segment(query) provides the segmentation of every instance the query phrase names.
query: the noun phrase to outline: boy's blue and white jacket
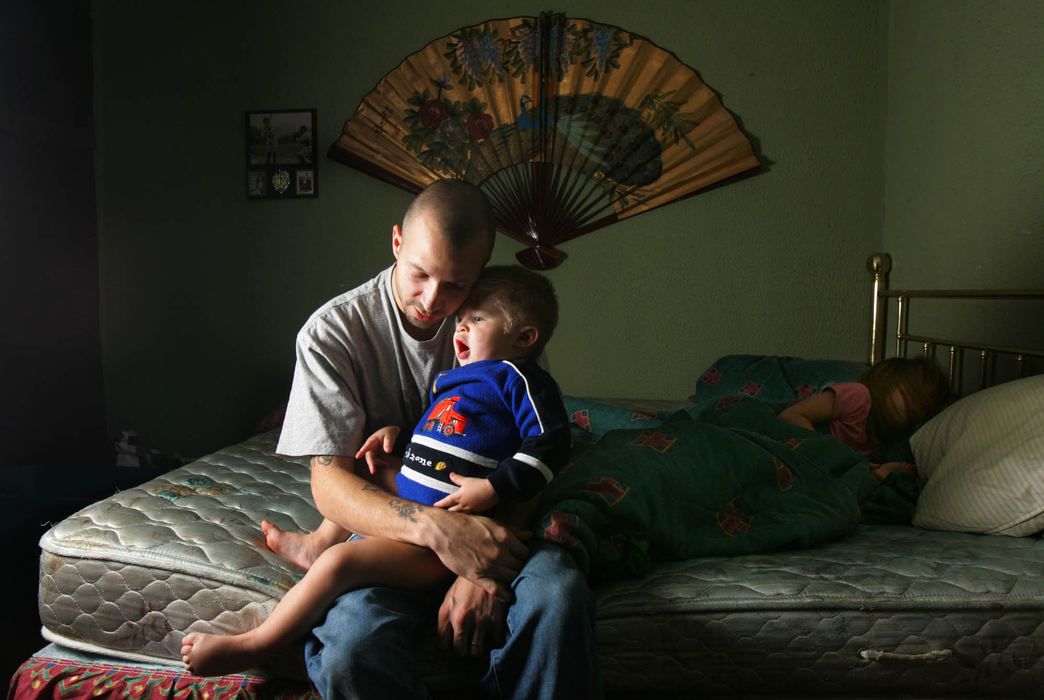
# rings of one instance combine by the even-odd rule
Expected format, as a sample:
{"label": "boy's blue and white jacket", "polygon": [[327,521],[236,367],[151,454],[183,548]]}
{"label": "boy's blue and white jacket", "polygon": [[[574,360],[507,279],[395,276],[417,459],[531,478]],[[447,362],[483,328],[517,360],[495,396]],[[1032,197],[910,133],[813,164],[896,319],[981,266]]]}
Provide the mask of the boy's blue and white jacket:
{"label": "boy's blue and white jacket", "polygon": [[539,493],[568,460],[571,448],[570,431],[559,388],[551,376],[530,359],[478,361],[437,374],[432,386],[430,407],[416,427],[403,455],[403,466],[397,478],[399,496],[431,505],[459,488],[449,480],[449,473],[488,479],[501,500],[524,501]]}

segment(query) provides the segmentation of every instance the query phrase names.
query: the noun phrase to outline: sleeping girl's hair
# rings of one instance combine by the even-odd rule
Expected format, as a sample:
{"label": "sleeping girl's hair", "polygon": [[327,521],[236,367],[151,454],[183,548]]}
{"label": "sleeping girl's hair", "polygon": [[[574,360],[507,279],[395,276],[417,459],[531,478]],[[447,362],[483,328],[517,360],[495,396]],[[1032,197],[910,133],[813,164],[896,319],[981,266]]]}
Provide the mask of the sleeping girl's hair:
{"label": "sleeping girl's hair", "polygon": [[946,405],[950,397],[949,381],[944,373],[932,360],[925,358],[890,358],[875,365],[861,375],[859,381],[869,388],[871,397],[871,409],[866,432],[873,448],[881,449],[909,433],[912,429],[940,412]]}

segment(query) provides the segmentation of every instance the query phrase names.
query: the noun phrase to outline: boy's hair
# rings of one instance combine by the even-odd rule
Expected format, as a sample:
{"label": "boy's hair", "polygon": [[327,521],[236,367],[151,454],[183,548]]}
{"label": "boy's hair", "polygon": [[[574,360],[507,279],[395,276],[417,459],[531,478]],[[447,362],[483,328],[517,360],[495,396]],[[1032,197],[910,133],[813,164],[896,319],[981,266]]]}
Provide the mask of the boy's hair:
{"label": "boy's hair", "polygon": [[[871,411],[868,423],[868,435],[878,448],[883,448],[941,411],[950,400],[950,387],[948,378],[935,362],[927,358],[890,358],[873,366],[860,376],[859,381],[869,388],[871,396]],[[897,390],[901,393],[906,407],[905,416],[898,416],[892,406],[892,396]]]}
{"label": "boy's hair", "polygon": [[505,317],[508,332],[517,327],[530,325],[538,330],[538,339],[526,355],[533,357],[539,355],[551,337],[558,321],[558,301],[552,284],[546,277],[517,265],[487,266],[472,288],[472,298],[486,300],[494,304]]}

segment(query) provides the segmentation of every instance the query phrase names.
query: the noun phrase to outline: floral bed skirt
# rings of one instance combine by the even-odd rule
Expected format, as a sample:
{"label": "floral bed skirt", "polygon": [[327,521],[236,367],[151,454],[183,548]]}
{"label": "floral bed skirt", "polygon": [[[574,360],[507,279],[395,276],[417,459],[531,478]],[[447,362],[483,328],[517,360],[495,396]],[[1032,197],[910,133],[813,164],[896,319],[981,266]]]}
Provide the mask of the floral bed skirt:
{"label": "floral bed skirt", "polygon": [[259,697],[268,700],[320,700],[319,696],[308,683],[241,674],[210,678],[201,677],[173,668],[124,665],[36,655],[24,662],[11,679],[7,700],[54,699],[86,700],[116,698],[135,700],[183,699],[188,700],[252,700]]}

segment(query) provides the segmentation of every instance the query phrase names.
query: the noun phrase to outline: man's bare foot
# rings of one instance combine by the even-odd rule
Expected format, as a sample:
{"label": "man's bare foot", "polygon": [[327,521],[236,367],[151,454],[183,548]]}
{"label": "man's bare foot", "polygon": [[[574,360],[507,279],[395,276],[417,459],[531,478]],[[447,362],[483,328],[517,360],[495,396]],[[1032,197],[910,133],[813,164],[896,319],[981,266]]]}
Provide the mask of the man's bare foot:
{"label": "man's bare foot", "polygon": [[181,650],[183,663],[192,674],[203,676],[219,676],[242,671],[259,665],[267,659],[268,654],[263,650],[255,648],[247,634],[226,636],[197,633],[190,633],[183,638]]}
{"label": "man's bare foot", "polygon": [[268,548],[305,570],[309,569],[319,555],[329,546],[317,536],[317,533],[302,533],[283,531],[275,525],[263,519],[261,526],[265,536]]}

